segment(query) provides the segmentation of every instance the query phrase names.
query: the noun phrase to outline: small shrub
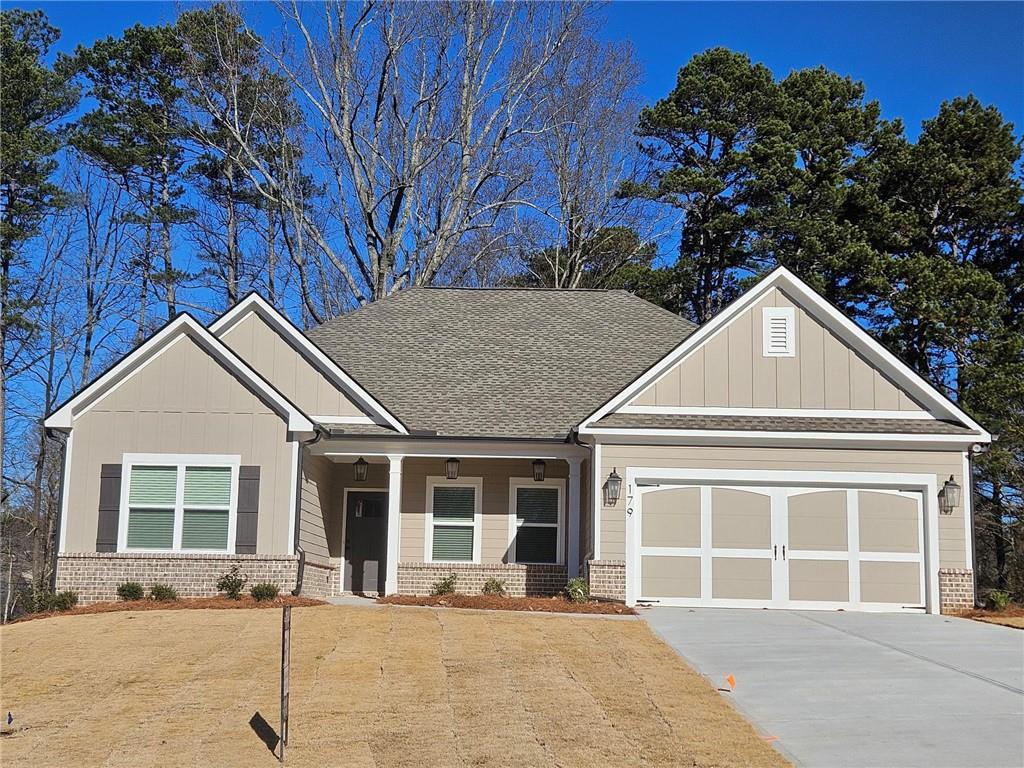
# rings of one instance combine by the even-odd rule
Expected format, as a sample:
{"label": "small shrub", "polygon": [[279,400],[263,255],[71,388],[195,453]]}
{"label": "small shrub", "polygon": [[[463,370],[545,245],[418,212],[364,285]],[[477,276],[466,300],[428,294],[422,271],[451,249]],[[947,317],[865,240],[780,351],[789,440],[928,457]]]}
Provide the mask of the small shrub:
{"label": "small shrub", "polygon": [[150,589],[149,599],[156,601],[173,601],[178,599],[178,594],[174,588],[169,585],[158,583],[154,583]]}
{"label": "small shrub", "polygon": [[34,597],[34,608],[36,612],[59,612],[68,610],[76,606],[78,602],[78,597],[77,592],[70,590],[57,593],[49,592],[48,591],[36,593]]}
{"label": "small shrub", "polygon": [[494,577],[490,577],[485,582],[482,589],[482,593],[486,595],[504,596],[506,594],[505,585],[505,581]]}
{"label": "small shrub", "polygon": [[1003,611],[1011,604],[1011,596],[1008,592],[1000,590],[991,590],[987,596],[987,601],[990,608],[995,611]]}
{"label": "small shrub", "polygon": [[250,592],[253,598],[257,601],[267,601],[274,600],[279,595],[279,589],[275,584],[269,583],[259,583],[252,586]]}
{"label": "small shrub", "polygon": [[436,596],[453,594],[455,591],[455,587],[457,579],[457,574],[452,573],[434,583],[431,588],[431,595]]}
{"label": "small shrub", "polygon": [[569,601],[575,603],[585,603],[590,599],[589,586],[586,580],[581,577],[575,577],[568,580],[564,591]]}
{"label": "small shrub", "polygon": [[235,600],[240,599],[241,593],[247,582],[247,576],[240,573],[240,569],[237,565],[231,567],[228,573],[223,574],[216,583],[216,588],[220,591],[225,593],[228,598]]}
{"label": "small shrub", "polygon": [[118,597],[122,600],[127,601],[131,601],[142,600],[145,596],[144,588],[139,582],[129,581],[118,585],[116,592]]}

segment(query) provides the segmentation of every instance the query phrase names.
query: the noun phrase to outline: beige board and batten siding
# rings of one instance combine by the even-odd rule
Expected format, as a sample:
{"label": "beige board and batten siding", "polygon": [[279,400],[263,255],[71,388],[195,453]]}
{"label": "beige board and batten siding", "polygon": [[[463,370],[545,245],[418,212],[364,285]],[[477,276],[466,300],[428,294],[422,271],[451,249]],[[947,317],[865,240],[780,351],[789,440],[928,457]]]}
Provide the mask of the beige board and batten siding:
{"label": "beige board and batten siding", "polygon": [[[856,450],[795,447],[728,447],[712,446],[692,447],[621,445],[601,444],[602,477],[607,477],[614,467],[623,478],[628,467],[685,468],[695,470],[706,469],[890,473],[895,474],[935,474],[937,489],[951,474],[964,489],[968,487],[963,476],[963,460],[961,451],[924,451],[869,449]],[[939,515],[939,568],[965,568],[967,547],[963,503],[950,515]],[[615,507],[601,506],[601,558],[609,560],[625,560],[625,514],[626,492],[625,487]]]}
{"label": "beige board and batten siding", "polygon": [[[726,327],[689,354],[633,399],[628,405],[668,407],[693,407],[870,410],[921,412],[921,406],[817,320],[797,305],[781,289],[773,288],[762,298],[730,322]],[[794,357],[765,357],[762,348],[762,310],[767,307],[794,307],[796,348]]]}
{"label": "beige board and batten siding", "polygon": [[310,363],[254,310],[232,326],[220,336],[221,340],[290,400],[307,414],[313,416],[362,416],[367,415],[347,395]]}
{"label": "beige board and batten siding", "polygon": [[[510,483],[512,478],[532,478],[533,472],[531,459],[462,459],[459,468],[459,479],[482,478],[482,521],[480,562],[484,564],[496,564],[504,562],[508,552]],[[403,463],[400,544],[400,562],[423,562],[425,558],[425,527],[427,477],[445,477],[444,459],[406,458]],[[546,478],[564,480],[569,472],[565,461],[547,460],[546,465]],[[563,487],[563,506],[568,503]],[[568,516],[566,507],[564,518],[567,525]]]}
{"label": "beige board and batten siding", "polygon": [[295,492],[292,476],[292,444],[287,441],[287,422],[189,337],[184,335],[74,419],[64,552],[95,552],[101,465],[122,463],[125,453],[211,454],[240,456],[242,465],[260,465],[260,490],[257,541],[257,554],[284,554],[290,550],[289,512]]}

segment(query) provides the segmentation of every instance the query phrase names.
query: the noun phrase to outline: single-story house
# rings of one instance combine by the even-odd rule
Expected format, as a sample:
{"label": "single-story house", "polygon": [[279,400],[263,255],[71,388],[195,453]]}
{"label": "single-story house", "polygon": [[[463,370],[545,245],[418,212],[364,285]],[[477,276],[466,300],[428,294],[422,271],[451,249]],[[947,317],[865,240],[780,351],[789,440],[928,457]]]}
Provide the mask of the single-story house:
{"label": "single-story house", "polygon": [[635,604],[814,608],[874,611],[953,611],[973,605],[970,456],[992,439],[982,426],[786,269],[779,267],[701,328],[622,290],[413,288],[303,332],[259,296],[251,294],[207,327],[182,313],[46,418],[47,428],[66,434],[56,588],[77,590],[83,601],[111,599],[121,581],[168,582],[184,595],[212,594],[217,577],[237,563],[253,582],[267,581],[317,597],[348,592],[425,594],[438,579],[456,573],[459,591],[476,592],[490,576],[503,580],[510,594],[551,594],[576,575],[588,578],[593,595]]}

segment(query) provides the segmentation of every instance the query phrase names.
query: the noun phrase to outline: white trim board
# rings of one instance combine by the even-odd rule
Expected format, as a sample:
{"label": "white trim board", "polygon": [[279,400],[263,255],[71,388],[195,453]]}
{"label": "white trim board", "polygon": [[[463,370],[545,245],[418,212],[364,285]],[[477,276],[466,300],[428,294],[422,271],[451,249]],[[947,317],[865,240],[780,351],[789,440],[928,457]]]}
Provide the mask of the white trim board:
{"label": "white trim board", "polygon": [[797,446],[801,445],[844,444],[855,443],[864,448],[872,447],[909,446],[922,447],[931,446],[943,448],[962,447],[984,441],[981,436],[969,434],[965,435],[901,433],[870,433],[794,431],[718,430],[647,428],[629,429],[624,428],[582,427],[579,434],[608,439],[603,442],[639,442],[643,444],[680,444]]}
{"label": "white trim board", "polygon": [[863,329],[824,299],[785,267],[780,266],[731,304],[681,342],[677,347],[616,395],[582,421],[579,426],[581,434],[585,426],[620,408],[700,346],[708,341],[774,287],[783,290],[798,305],[897,384],[930,408],[935,415],[961,422],[980,433],[972,442],[989,443],[992,436],[977,422],[873,338]]}
{"label": "white trim board", "polygon": [[409,434],[405,425],[310,340],[289,320],[258,294],[252,292],[210,325],[210,330],[217,338],[221,336],[253,312],[259,316],[310,363],[363,408],[377,417],[374,423],[392,427],[401,434]]}
{"label": "white trim board", "polygon": [[315,425],[303,412],[190,315],[180,314],[114,366],[81,390],[44,421],[44,427],[56,429],[72,429],[74,420],[85,413],[105,396],[149,362],[167,350],[182,337],[187,336],[257,393],[287,419],[289,431],[301,433],[312,433]]}

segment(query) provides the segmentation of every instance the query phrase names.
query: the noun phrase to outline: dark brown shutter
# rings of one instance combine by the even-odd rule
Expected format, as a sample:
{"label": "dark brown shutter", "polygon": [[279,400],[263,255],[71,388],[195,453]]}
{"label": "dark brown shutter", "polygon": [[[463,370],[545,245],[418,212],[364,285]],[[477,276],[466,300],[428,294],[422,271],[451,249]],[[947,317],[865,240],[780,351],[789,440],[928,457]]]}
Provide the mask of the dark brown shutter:
{"label": "dark brown shutter", "polygon": [[99,505],[96,544],[96,552],[117,552],[122,473],[122,464],[103,464],[101,468]]}
{"label": "dark brown shutter", "polygon": [[239,481],[236,526],[236,539],[235,550],[237,554],[256,554],[259,496],[260,466],[241,466],[239,470]]}

